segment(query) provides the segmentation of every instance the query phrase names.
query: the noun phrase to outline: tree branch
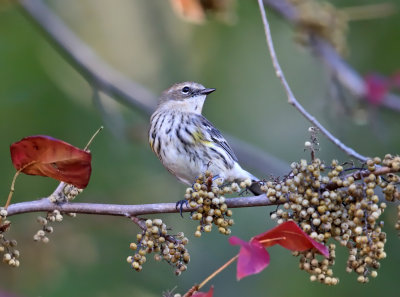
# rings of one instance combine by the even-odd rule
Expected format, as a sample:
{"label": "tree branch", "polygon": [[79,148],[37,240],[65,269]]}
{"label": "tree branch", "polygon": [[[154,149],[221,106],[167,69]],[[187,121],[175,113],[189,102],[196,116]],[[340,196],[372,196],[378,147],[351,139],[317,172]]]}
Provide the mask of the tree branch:
{"label": "tree branch", "polygon": [[20,0],[19,2],[26,16],[38,26],[48,39],[61,53],[78,72],[87,80],[89,84],[95,86],[102,91],[122,103],[132,108],[135,108],[145,114],[150,115],[156,107],[156,97],[149,91],[142,86],[125,77],[103,61],[90,47],[80,40],[42,0]]}
{"label": "tree branch", "polygon": [[[368,170],[358,170],[343,177],[341,177],[341,180],[347,180],[349,177],[353,177],[355,181],[356,180],[360,180],[368,176],[372,173],[377,176],[379,176],[398,172],[394,169],[389,167],[379,167],[374,171],[372,172]],[[329,190],[334,190],[340,188],[337,183],[330,182],[323,188]]]}
{"label": "tree branch", "polygon": [[269,51],[277,77],[279,78],[284,88],[288,98],[288,102],[296,108],[307,120],[311,122],[313,126],[317,127],[326,137],[347,154],[363,162],[366,162],[367,158],[344,144],[338,139],[335,137],[324,127],[310,114],[306,111],[302,105],[298,102],[285,78],[284,74],[281,68],[277,58],[272,39],[269,25],[265,11],[263,0],[258,0],[259,5],[264,27],[266,38],[267,43]]}
{"label": "tree branch", "polygon": [[[153,204],[131,205],[109,204],[85,203],[78,203],[72,202],[59,204],[50,202],[47,197],[37,200],[11,204],[7,210],[8,214],[7,217],[20,214],[34,212],[47,212],[57,210],[64,213],[76,213],[101,215],[124,216],[128,217],[142,215],[168,213],[177,213],[181,212],[176,207],[176,203],[161,203]],[[233,198],[226,199],[226,203],[229,208],[237,208],[263,206],[277,205],[279,202],[272,203],[264,194],[259,196],[253,196]],[[190,212],[195,210],[184,205],[182,211],[185,212]]]}
{"label": "tree branch", "polygon": [[[107,64],[86,44],[73,33],[52,10],[48,8],[42,0],[20,0],[19,3],[25,15],[38,26],[47,38],[61,53],[70,63],[88,82],[92,86],[131,108],[135,109],[148,116],[155,110],[157,103],[157,97],[148,90],[139,84],[124,76]],[[229,141],[242,163],[247,164],[262,173],[271,172],[275,174],[279,174],[283,173],[283,168],[287,168],[287,163],[255,147],[224,132],[224,134]]]}
{"label": "tree branch", "polygon": [[[367,93],[367,88],[363,78],[356,70],[347,63],[344,60],[337,52],[332,45],[323,38],[310,32],[311,38],[311,45],[314,53],[321,58],[325,64],[332,72],[341,84],[349,90],[352,94],[358,98],[365,100]],[[264,0],[264,3],[269,6],[277,12],[284,18],[295,25],[298,24],[299,20],[297,8],[287,0]],[[388,93],[380,104],[392,110],[400,111],[400,97],[392,93]]]}
{"label": "tree branch", "polygon": [[[107,204],[66,202],[64,203],[54,203],[49,200],[49,196],[36,200],[17,203],[9,205],[7,212],[7,217],[25,213],[38,212],[48,212],[57,210],[63,213],[76,213],[102,215],[122,216],[129,217],[141,215],[169,213],[178,213],[181,211],[176,208],[176,203],[163,203],[135,205]],[[229,208],[240,208],[279,205],[285,203],[279,200],[272,202],[264,194],[257,196],[250,196],[231,198],[227,198],[225,202]],[[339,178],[345,181],[350,175],[357,181],[367,176],[372,173],[377,176],[392,173],[398,173],[398,169],[384,166],[379,168],[372,172],[366,169],[354,172]],[[329,183],[321,187],[321,191],[330,190],[335,190],[342,187],[335,183]],[[195,210],[183,204],[182,212],[191,212]],[[65,184],[61,182],[54,193],[60,192],[62,188]]]}

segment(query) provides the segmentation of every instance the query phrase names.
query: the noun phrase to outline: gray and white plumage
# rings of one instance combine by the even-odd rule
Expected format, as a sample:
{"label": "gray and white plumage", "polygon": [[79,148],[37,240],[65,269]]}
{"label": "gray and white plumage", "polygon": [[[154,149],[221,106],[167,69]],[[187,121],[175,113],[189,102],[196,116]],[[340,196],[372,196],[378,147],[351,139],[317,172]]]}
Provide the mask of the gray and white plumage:
{"label": "gray and white plumage", "polygon": [[206,96],[216,89],[206,89],[202,84],[192,82],[176,83],[162,93],[158,106],[151,118],[151,124],[149,132],[149,142],[152,149],[169,172],[173,174],[182,182],[189,185],[193,184],[196,178],[207,170],[225,181],[229,181],[250,179],[254,181],[258,180],[239,165],[238,160],[232,149],[219,130],[212,125],[201,113]]}

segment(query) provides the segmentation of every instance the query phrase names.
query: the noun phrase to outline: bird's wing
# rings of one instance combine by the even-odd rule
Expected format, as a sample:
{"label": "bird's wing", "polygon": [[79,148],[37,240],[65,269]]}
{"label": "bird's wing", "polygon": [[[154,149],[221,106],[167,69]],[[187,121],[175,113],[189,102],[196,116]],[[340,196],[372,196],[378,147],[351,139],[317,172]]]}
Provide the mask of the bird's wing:
{"label": "bird's wing", "polygon": [[208,132],[208,134],[203,136],[211,139],[206,139],[209,141],[216,144],[228,153],[234,161],[238,162],[238,160],[234,152],[223,136],[221,132],[216,128],[215,128],[211,122],[207,120],[204,116],[200,115],[199,115],[197,119],[197,125],[199,125],[200,130],[204,130]]}

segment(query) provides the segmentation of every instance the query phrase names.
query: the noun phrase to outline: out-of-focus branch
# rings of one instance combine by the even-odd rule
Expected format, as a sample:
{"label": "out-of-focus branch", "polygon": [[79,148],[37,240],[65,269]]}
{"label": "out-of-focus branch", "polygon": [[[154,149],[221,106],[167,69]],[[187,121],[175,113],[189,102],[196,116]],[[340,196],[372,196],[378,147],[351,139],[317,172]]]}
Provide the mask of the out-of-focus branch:
{"label": "out-of-focus branch", "polygon": [[265,11],[263,0],[258,0],[259,5],[265,31],[266,39],[269,51],[277,77],[279,78],[286,92],[288,99],[289,104],[293,105],[302,115],[323,133],[326,137],[347,154],[358,159],[363,162],[366,162],[367,158],[344,144],[338,139],[335,137],[324,127],[310,114],[306,111],[302,105],[298,102],[293,93],[287,81],[286,80],[277,58],[272,39],[269,25]]}
{"label": "out-of-focus branch", "polygon": [[[155,109],[157,102],[157,98],[149,90],[127,78],[107,64],[86,44],[75,35],[62,21],[42,0],[20,0],[19,2],[24,12],[45,34],[50,41],[62,54],[79,73],[88,81],[90,85],[103,92],[122,103],[141,112],[149,116]],[[224,133],[227,137],[239,158],[242,164],[247,164],[262,173],[282,174],[283,168],[287,167],[286,162],[280,160],[243,141]]]}
{"label": "out-of-focus branch", "polygon": [[137,109],[150,115],[156,106],[156,99],[154,95],[142,86],[125,77],[103,61],[93,50],[78,38],[42,0],[20,0],[19,2],[28,17],[35,22],[45,34],[52,44],[54,44],[57,48],[70,63],[91,85],[96,87],[103,92],[118,100],[124,104]]}
{"label": "out-of-focus branch", "polygon": [[[344,60],[337,52],[330,43],[326,41],[323,37],[316,35],[310,32],[311,37],[310,39],[313,52],[322,59],[322,60],[332,72],[340,83],[346,88],[355,96],[361,99],[365,99],[367,94],[367,88],[363,78],[356,70],[347,63]],[[286,0],[264,0],[264,3],[269,6],[277,12],[284,18],[295,25],[299,22],[298,12],[295,6]],[[392,93],[388,93],[380,104],[383,106],[393,110],[400,111],[400,97]]]}

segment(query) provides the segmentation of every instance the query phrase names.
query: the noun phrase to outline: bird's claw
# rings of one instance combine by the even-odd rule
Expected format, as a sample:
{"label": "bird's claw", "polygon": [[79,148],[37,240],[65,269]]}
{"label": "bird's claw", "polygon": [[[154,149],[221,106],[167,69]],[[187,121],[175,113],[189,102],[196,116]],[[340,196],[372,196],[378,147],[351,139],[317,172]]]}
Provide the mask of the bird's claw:
{"label": "bird's claw", "polygon": [[185,199],[181,200],[180,200],[176,202],[176,210],[179,210],[179,212],[181,216],[182,218],[183,216],[183,205],[186,205],[184,206],[189,207],[189,202]]}
{"label": "bird's claw", "polygon": [[220,176],[218,175],[216,175],[212,177],[212,180],[215,181],[215,180],[220,178]]}

